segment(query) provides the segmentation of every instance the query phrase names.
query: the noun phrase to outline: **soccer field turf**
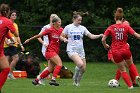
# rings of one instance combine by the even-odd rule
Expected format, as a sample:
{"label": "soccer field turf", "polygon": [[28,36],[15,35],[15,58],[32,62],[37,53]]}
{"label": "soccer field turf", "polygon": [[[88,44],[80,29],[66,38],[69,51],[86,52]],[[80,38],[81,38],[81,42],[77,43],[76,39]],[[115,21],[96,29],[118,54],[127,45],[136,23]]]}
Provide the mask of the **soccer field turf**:
{"label": "soccer field turf", "polygon": [[[33,79],[25,79],[7,80],[7,81],[3,88],[4,93],[140,93],[140,87],[136,88],[132,90],[128,90],[126,86],[121,78],[120,81],[119,80],[121,86],[117,88],[111,88],[107,86],[108,81],[113,78],[114,78],[115,74],[116,67],[115,65],[111,63],[107,63],[91,62],[92,63],[87,63],[87,69],[81,82],[81,86],[80,87],[76,87],[72,85],[72,79],[60,79],[56,80],[60,83],[60,86],[51,86],[47,83],[50,81],[46,80],[46,85],[44,86],[33,86],[31,83]],[[74,67],[75,65],[71,62],[64,62],[63,64],[71,70],[74,71]],[[140,73],[140,64],[136,64],[137,67]],[[42,67],[44,68],[43,64]]]}

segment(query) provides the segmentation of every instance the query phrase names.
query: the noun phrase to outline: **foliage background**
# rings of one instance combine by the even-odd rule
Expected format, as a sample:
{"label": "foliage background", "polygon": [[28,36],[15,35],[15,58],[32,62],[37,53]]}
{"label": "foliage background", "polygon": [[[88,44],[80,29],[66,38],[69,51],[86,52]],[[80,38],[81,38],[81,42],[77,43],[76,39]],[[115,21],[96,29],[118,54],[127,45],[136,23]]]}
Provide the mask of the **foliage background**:
{"label": "foliage background", "polygon": [[[83,20],[82,25],[86,26],[91,33],[98,34],[103,33],[104,31],[109,25],[114,23],[114,16],[113,18],[114,11],[117,7],[121,7],[124,9],[125,17],[130,23],[133,28],[138,32],[139,32],[140,18],[140,4],[139,0],[0,0],[0,4],[3,3],[8,3],[11,8],[12,9],[16,9],[18,12],[18,18],[15,22],[19,25],[21,40],[22,38],[22,42],[28,38],[40,32],[41,27],[49,23],[49,18],[50,14],[55,13],[59,15],[57,16],[60,16],[62,20],[62,26],[64,27],[72,22],[72,12],[75,11],[81,11],[85,12],[88,11],[90,15],[83,17]],[[95,40],[91,40],[85,36],[84,41],[85,49],[86,53],[86,57],[88,61],[107,61],[107,51],[105,51],[101,43],[101,39]],[[131,36],[128,41],[129,45],[130,44],[133,55],[135,61],[139,62],[140,58],[139,52],[140,53],[139,47],[140,45],[140,41]],[[29,44],[25,45],[27,51],[28,50],[32,52],[32,53],[36,53],[39,57],[43,59],[43,58],[40,51],[41,46],[36,39]],[[66,45],[62,42],[60,55],[62,59],[62,60],[67,61],[69,60],[65,50]],[[108,39],[109,44],[110,43],[110,39]]]}

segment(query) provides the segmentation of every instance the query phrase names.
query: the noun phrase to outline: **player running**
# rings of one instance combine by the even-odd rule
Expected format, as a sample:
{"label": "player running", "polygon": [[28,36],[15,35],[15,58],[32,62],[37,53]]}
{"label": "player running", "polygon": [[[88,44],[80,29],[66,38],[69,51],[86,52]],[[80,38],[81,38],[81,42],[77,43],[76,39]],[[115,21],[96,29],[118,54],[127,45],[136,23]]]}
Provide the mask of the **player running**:
{"label": "player running", "polygon": [[[48,35],[44,35],[46,36],[43,36],[43,40],[42,38],[38,38],[38,40],[42,45],[42,50],[41,50],[44,57],[45,57],[45,53],[47,48],[49,44],[49,40]],[[50,19],[50,23],[49,24],[44,26],[41,30],[40,33],[41,33],[47,29],[49,29],[52,25],[53,27],[52,19],[56,17],[59,17],[55,14],[51,14]],[[44,79],[41,79],[39,82],[39,84],[45,85],[43,82]],[[47,69],[49,68],[47,66],[42,72],[42,73]],[[40,78],[40,76],[39,74],[37,78]],[[49,61],[49,60],[48,59],[48,61]]]}
{"label": "player running", "polygon": [[61,59],[58,54],[59,54],[60,48],[60,36],[63,30],[63,28],[61,26],[61,19],[57,17],[58,18],[53,18],[52,20],[53,26],[48,29],[47,29],[41,33],[32,37],[29,39],[28,39],[24,42],[25,44],[29,42],[30,40],[41,37],[47,35],[48,35],[49,40],[49,44],[46,51],[45,56],[48,61],[49,59],[48,64],[48,69],[47,69],[41,73],[39,78],[37,78],[32,82],[34,85],[38,85],[39,84],[39,80],[43,79],[48,76],[52,71],[53,73],[52,79],[49,84],[51,85],[58,86],[60,85],[56,82],[56,78],[60,71],[62,66],[62,62]]}
{"label": "player running", "polygon": [[[102,37],[102,42],[105,49],[109,49],[110,47],[115,64],[117,65],[121,72],[121,75],[126,84],[127,84],[128,88],[129,89],[133,89],[133,85],[131,81],[130,82],[130,78],[126,71],[126,67],[125,65],[126,63],[129,68],[129,69],[135,78],[136,79],[140,82],[140,79],[139,74],[135,65],[134,65],[131,52],[129,48],[129,45],[127,44],[128,34],[134,35],[136,38],[140,39],[140,35],[133,30],[130,26],[122,23],[123,15],[123,11],[120,9],[118,9],[115,14],[115,18],[116,24],[114,24],[108,27],[104,34],[103,39]],[[106,38],[109,36],[113,37],[112,38],[112,42],[111,47],[106,43]]]}
{"label": "player running", "polygon": [[63,31],[61,36],[63,37],[63,41],[66,42],[67,42],[67,48],[66,50],[68,55],[70,59],[72,59],[75,64],[76,64],[74,77],[73,78],[73,85],[78,86],[80,86],[80,82],[84,72],[85,72],[86,68],[86,62],[84,49],[83,42],[83,36],[85,35],[92,39],[97,39],[102,37],[102,34],[98,35],[94,35],[89,32],[86,27],[85,27],[81,25],[80,25],[82,20],[82,16],[80,15],[83,13],[75,12],[74,11],[73,19],[73,23],[68,25],[64,28],[64,31]]}
{"label": "player running", "polygon": [[7,59],[4,54],[4,47],[3,49],[4,43],[5,37],[9,36],[8,35],[8,31],[10,30],[16,37],[18,37],[18,33],[16,31],[16,29],[15,29],[13,24],[12,21],[7,18],[9,16],[10,10],[9,6],[6,4],[1,4],[0,7],[0,93],[1,93],[1,90],[7,78],[8,74],[10,70],[9,63]]}

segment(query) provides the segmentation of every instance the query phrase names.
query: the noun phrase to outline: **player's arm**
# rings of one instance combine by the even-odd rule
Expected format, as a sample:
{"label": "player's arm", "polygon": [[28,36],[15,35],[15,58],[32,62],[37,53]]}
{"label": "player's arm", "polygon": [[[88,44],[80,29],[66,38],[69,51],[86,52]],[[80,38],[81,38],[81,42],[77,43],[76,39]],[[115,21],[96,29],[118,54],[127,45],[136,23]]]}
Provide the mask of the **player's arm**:
{"label": "player's arm", "polygon": [[91,39],[97,39],[103,37],[103,34],[96,35],[89,33],[86,35]]}
{"label": "player's arm", "polygon": [[140,39],[140,34],[139,34],[135,32],[133,35],[138,39]]}
{"label": "player's arm", "polygon": [[63,41],[67,43],[68,41],[67,37],[66,39],[67,35],[62,32],[62,34],[60,36],[60,40]]}
{"label": "player's arm", "polygon": [[102,43],[104,47],[104,48],[108,50],[110,46],[106,43],[106,39],[107,37],[108,36],[104,35],[103,34]]}
{"label": "player's arm", "polygon": [[44,35],[41,33],[39,34],[34,36],[26,40],[24,43],[25,44],[34,39],[42,37]]}

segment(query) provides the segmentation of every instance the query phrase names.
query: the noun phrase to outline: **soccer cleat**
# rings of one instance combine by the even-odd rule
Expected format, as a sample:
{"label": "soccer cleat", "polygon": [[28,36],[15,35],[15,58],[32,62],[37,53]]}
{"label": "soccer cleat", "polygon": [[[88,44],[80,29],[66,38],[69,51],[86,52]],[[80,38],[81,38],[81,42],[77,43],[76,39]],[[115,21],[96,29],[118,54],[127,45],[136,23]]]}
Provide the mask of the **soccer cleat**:
{"label": "soccer cleat", "polygon": [[8,74],[8,79],[17,79],[12,75],[14,74]]}
{"label": "soccer cleat", "polygon": [[140,76],[136,76],[136,80],[140,83]]}
{"label": "soccer cleat", "polygon": [[60,85],[54,80],[51,80],[49,84],[51,85],[58,86]]}
{"label": "soccer cleat", "polygon": [[37,82],[41,85],[45,85],[44,80],[45,79],[42,79]]}
{"label": "soccer cleat", "polygon": [[137,84],[133,84],[133,87],[139,87],[139,85]]}
{"label": "soccer cleat", "polygon": [[77,86],[75,85],[77,84],[75,80],[73,83],[73,86]]}
{"label": "soccer cleat", "polygon": [[130,87],[127,88],[129,89],[133,89],[135,87],[132,86]]}
{"label": "soccer cleat", "polygon": [[38,86],[39,85],[39,81],[35,80],[33,80],[32,83],[33,85]]}

